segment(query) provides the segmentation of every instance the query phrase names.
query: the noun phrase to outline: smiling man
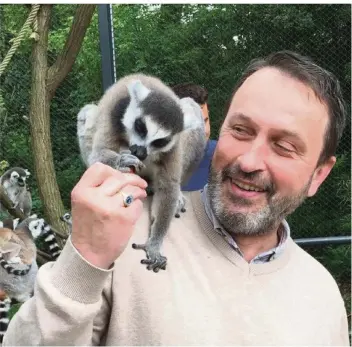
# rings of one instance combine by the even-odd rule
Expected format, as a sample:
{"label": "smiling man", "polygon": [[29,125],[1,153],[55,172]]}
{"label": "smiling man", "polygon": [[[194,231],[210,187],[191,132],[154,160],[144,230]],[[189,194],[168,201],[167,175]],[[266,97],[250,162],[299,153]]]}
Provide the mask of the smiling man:
{"label": "smiling man", "polygon": [[245,259],[249,261],[261,251],[273,248],[287,237],[287,232],[282,226],[284,218],[298,207],[306,197],[314,195],[331,170],[335,162],[334,152],[344,124],[342,102],[329,93],[328,79],[320,88],[318,79],[324,76],[315,76],[314,72],[318,73],[318,68],[292,54],[286,53],[269,58],[265,61],[256,61],[243,77],[234,96],[219,136],[218,149],[215,153],[210,172],[209,190],[211,210],[220,222],[225,233],[226,229],[240,247],[236,248],[244,254]]}
{"label": "smiling man", "polygon": [[[87,170],[72,192],[72,233],[56,263],[45,263],[39,270],[34,296],[22,306],[10,323],[3,345],[193,345],[349,346],[346,310],[336,282],[327,269],[292,241],[289,226],[285,219],[307,198],[315,194],[335,163],[335,151],[344,128],[345,109],[338,81],[334,76],[307,58],[291,52],[277,52],[265,58],[253,61],[246,70],[234,92],[219,138],[211,165],[209,181],[202,192],[188,193],[187,213],[173,220],[161,250],[168,259],[166,270],[156,274],[145,269],[144,254],[131,248],[131,244],[145,241],[148,235],[149,223],[149,200],[142,206],[146,185],[137,175],[124,174],[98,163]],[[123,203],[123,194],[131,194],[135,200],[126,208]]]}

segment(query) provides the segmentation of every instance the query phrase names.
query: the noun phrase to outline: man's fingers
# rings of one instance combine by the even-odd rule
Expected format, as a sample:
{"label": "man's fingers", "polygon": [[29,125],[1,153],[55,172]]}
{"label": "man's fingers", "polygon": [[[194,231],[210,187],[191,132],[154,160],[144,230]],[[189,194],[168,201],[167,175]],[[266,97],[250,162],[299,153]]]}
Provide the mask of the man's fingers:
{"label": "man's fingers", "polygon": [[77,184],[77,186],[88,188],[86,187],[96,187],[101,185],[108,177],[116,174],[116,170],[109,166],[101,163],[100,162],[96,162],[86,170],[82,176]]}
{"label": "man's fingers", "polygon": [[129,180],[133,179],[135,183],[134,184],[139,186],[142,188],[146,188],[148,183],[137,175],[130,173],[123,173],[107,165],[106,165],[99,162],[95,163],[86,170],[79,181],[76,186],[84,188],[90,187],[90,188],[94,187],[98,187],[102,185],[109,177],[114,177],[118,180],[122,180],[126,179]]}
{"label": "man's fingers", "polygon": [[145,189],[142,189],[136,186],[130,185],[125,185],[122,189],[118,191],[115,195],[110,198],[111,202],[111,205],[115,207],[116,208],[123,207],[124,209],[124,198],[130,195],[132,196],[133,201],[139,199],[144,199],[147,195]]}
{"label": "man's fingers", "polygon": [[147,188],[147,182],[139,177],[139,176],[132,174],[126,174],[128,173],[119,175],[121,177],[115,177],[118,175],[113,175],[107,178],[99,187],[99,193],[104,194],[102,195],[112,196],[116,194],[118,192],[124,187],[128,185],[135,186],[137,186],[143,189]]}
{"label": "man's fingers", "polygon": [[123,207],[124,209],[123,213],[125,218],[132,222],[133,224],[139,218],[142,213],[143,209],[143,203],[141,199],[134,199],[134,200],[131,205],[130,205],[127,207]]}

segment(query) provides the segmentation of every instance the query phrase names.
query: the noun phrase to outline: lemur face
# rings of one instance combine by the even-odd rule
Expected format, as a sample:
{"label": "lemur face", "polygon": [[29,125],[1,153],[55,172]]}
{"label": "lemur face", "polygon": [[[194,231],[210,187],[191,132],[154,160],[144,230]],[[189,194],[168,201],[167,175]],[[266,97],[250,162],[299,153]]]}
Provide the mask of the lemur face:
{"label": "lemur face", "polygon": [[41,219],[35,219],[29,222],[29,223],[28,227],[34,239],[35,239],[41,235],[43,233],[45,225],[45,222],[43,218],[39,218]]}
{"label": "lemur face", "polygon": [[21,187],[24,187],[26,183],[27,176],[23,175],[20,175],[17,171],[13,171],[11,174],[10,179],[11,184],[13,185],[17,185]]}
{"label": "lemur face", "polygon": [[23,187],[26,185],[26,181],[29,176],[30,176],[30,172],[26,169],[18,168],[18,170],[15,169],[11,172],[9,180],[10,180],[11,185],[18,185],[19,187]]}
{"label": "lemur face", "polygon": [[138,80],[131,83],[128,87],[130,101],[122,120],[129,142],[129,147],[131,153],[143,161],[151,154],[159,152],[168,152],[175,144],[179,134],[183,129],[184,125],[182,111],[178,103],[172,98],[159,92],[150,90]]}

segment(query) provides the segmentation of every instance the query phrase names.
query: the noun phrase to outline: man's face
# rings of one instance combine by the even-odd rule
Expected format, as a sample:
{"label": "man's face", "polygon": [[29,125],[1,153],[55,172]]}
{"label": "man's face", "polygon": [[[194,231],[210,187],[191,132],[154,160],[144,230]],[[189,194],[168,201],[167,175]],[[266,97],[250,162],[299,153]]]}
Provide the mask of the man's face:
{"label": "man's face", "polygon": [[208,107],[207,103],[201,105],[200,106],[202,110],[203,117],[205,124],[205,129],[207,140],[209,139],[210,135],[210,125],[209,114]]}
{"label": "man's face", "polygon": [[211,166],[209,181],[209,192],[213,210],[223,227],[233,234],[259,235],[272,231],[286,216],[294,211],[307,197],[315,194],[320,185],[328,175],[335,162],[335,157],[331,157],[329,161],[317,167],[317,163],[322,149],[325,132],[328,122],[328,110],[317,98],[309,87],[276,69],[270,68],[263,68],[249,77],[235,94],[221,130]]}

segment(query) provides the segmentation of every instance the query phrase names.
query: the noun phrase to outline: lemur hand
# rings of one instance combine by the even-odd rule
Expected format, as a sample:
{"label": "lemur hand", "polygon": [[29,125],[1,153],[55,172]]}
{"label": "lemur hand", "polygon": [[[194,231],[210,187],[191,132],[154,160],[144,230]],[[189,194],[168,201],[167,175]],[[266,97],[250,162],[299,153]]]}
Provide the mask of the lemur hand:
{"label": "lemur hand", "polygon": [[[72,243],[81,255],[91,264],[100,268],[108,269],[119,255],[123,252],[132,234],[134,226],[141,214],[143,209],[141,199],[146,198],[146,192],[147,182],[135,174],[126,173],[122,173],[108,166],[101,163],[96,163],[88,168],[74,188],[71,193],[72,213]],[[128,207],[124,207],[122,193],[133,196],[133,201]]]}

